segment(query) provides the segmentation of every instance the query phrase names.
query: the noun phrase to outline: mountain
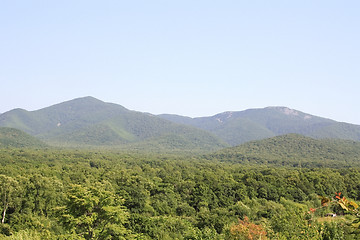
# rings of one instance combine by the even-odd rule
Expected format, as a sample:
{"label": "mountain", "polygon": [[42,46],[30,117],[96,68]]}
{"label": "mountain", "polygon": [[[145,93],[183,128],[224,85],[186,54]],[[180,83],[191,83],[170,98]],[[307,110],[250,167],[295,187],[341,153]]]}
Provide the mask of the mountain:
{"label": "mountain", "polygon": [[5,148],[10,147],[21,148],[25,147],[34,148],[42,148],[47,146],[46,144],[32,136],[20,130],[12,128],[0,127],[0,148]]}
{"label": "mountain", "polygon": [[[192,146],[202,150],[217,150],[227,145],[209,132],[192,127],[171,122],[153,115],[129,110],[119,105],[111,103],[106,103],[92,97],[84,97],[65,102],[35,111],[28,111],[21,109],[15,109],[0,115],[0,126],[7,127],[17,128],[54,146],[76,147],[81,146],[124,147],[135,144],[139,146],[145,146],[149,144],[149,141],[156,141],[160,144],[165,141],[173,141],[172,148],[190,150]],[[180,137],[181,143],[175,144]]]}
{"label": "mountain", "polygon": [[360,126],[352,124],[337,122],[333,120],[315,116],[285,107],[269,107],[260,109],[251,109],[243,111],[221,113],[210,117],[191,118],[167,114],[159,115],[159,117],[178,123],[185,124],[209,131],[233,146],[241,144],[245,142],[262,139],[285,134],[295,133],[319,139],[324,138],[331,138],[352,140],[356,141],[360,141]]}
{"label": "mountain", "polygon": [[231,162],[253,164],[264,164],[303,167],[347,167],[360,166],[360,142],[336,139],[315,139],[297,134],[287,134],[257,141],[248,142],[238,146],[224,149],[216,152],[207,156],[210,159],[215,159],[226,162]]}
{"label": "mountain", "polygon": [[35,111],[27,111],[23,109],[15,109],[0,115],[0,127],[7,127],[19,129],[53,146],[76,147],[115,147],[119,148],[158,151],[166,150],[177,151],[191,150],[204,151],[212,151],[229,146],[235,146],[247,142],[292,133],[299,134],[317,139],[330,138],[360,141],[360,126],[346,123],[342,123],[312,115],[284,107],[270,107],[259,109],[250,109],[243,111],[221,113],[213,116],[207,117],[192,118],[175,115],[165,114],[156,116],[151,114],[128,110],[120,105],[104,102],[92,97],[85,97],[68,101]]}

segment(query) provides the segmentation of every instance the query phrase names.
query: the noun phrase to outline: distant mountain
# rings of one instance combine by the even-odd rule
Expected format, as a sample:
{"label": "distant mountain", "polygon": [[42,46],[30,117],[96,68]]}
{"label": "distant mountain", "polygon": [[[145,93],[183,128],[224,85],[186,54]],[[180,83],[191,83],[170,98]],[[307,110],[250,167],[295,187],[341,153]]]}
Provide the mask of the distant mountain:
{"label": "distant mountain", "polygon": [[[119,105],[110,103],[106,103],[92,97],[84,97],[65,102],[35,111],[28,111],[21,109],[15,109],[0,115],[0,126],[16,128],[26,132],[54,146],[76,147],[81,146],[101,146],[114,147],[118,146],[125,147],[129,145],[145,146],[149,144],[149,141],[153,140],[159,144],[158,148],[166,148],[166,146],[159,146],[165,142],[167,143],[172,142],[172,148],[190,150],[193,148],[204,150],[217,150],[227,145],[224,142],[206,131],[185,125],[178,124],[158,117],[153,115],[129,110]],[[181,143],[176,141],[181,140]]]}
{"label": "distant mountain", "polygon": [[351,124],[338,122],[328,119],[311,115],[285,107],[268,107],[260,109],[251,109],[243,111],[233,112],[225,112],[209,117],[192,118],[166,114],[158,115],[162,118],[178,123],[185,124],[209,131],[222,139],[231,145],[235,146],[245,142],[267,138],[290,133],[296,133],[315,138],[331,138],[352,140],[356,141],[360,141],[360,126]]}
{"label": "distant mountain", "polygon": [[25,147],[34,148],[42,148],[47,146],[46,144],[32,136],[20,130],[12,128],[0,127],[0,148],[5,148],[10,147],[21,148]]}
{"label": "distant mountain", "polygon": [[347,140],[331,139],[315,139],[296,134],[288,134],[256,141],[248,142],[238,146],[224,149],[216,152],[207,156],[210,159],[215,159],[226,162],[232,162],[250,164],[263,164],[289,166],[302,167],[349,167],[360,166],[360,142]]}
{"label": "distant mountain", "polygon": [[284,107],[271,107],[234,112],[225,112],[209,117],[192,118],[167,114],[156,116],[151,114],[128,110],[123,106],[111,103],[107,103],[91,97],[85,97],[68,101],[35,111],[28,111],[21,109],[16,109],[0,114],[0,127],[7,127],[19,129],[53,146],[74,147],[115,147],[119,148],[158,151],[166,150],[177,151],[213,151],[229,146],[235,146],[246,142],[268,138],[285,134],[294,133],[318,139],[327,138],[342,139],[360,141],[360,126],[346,123],[342,123],[308,114]]}

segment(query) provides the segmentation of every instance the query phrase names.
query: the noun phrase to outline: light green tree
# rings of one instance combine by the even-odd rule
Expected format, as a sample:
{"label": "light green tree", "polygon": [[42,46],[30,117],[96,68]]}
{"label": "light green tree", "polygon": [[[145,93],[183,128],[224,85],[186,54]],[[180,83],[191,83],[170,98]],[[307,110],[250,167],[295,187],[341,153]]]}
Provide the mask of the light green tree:
{"label": "light green tree", "polygon": [[5,222],[6,214],[9,207],[15,203],[14,199],[16,194],[19,187],[19,185],[17,181],[13,178],[5,175],[0,175],[0,194],[2,205],[2,214],[1,223],[4,224]]}
{"label": "light green tree", "polygon": [[86,239],[123,239],[131,234],[124,226],[128,219],[128,214],[126,210],[123,206],[123,199],[114,194],[109,183],[98,183],[93,186],[72,185],[67,194],[66,205],[60,209],[62,221],[68,230],[73,233]]}

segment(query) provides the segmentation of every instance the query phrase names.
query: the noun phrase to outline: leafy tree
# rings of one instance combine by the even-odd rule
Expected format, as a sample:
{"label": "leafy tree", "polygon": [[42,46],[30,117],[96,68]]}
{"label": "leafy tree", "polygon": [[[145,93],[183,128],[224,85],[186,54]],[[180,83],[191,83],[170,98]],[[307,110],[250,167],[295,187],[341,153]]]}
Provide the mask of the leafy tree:
{"label": "leafy tree", "polygon": [[2,213],[1,224],[5,223],[6,214],[9,207],[14,206],[16,193],[17,193],[19,186],[18,182],[12,177],[7,176],[3,175],[0,175],[0,196],[2,203]]}
{"label": "leafy tree", "polygon": [[106,239],[110,237],[113,239],[123,239],[131,233],[124,227],[124,225],[128,219],[128,214],[126,210],[123,206],[123,200],[112,192],[111,185],[108,183],[97,183],[93,186],[72,185],[67,194],[66,205],[59,209],[63,223],[69,231],[85,238],[86,239]]}
{"label": "leafy tree", "polygon": [[30,210],[33,214],[43,215],[47,216],[58,203],[61,196],[62,188],[63,190],[63,185],[58,179],[54,178],[45,177],[39,174],[33,174],[26,178],[22,178],[23,181],[25,181],[24,185],[24,190],[25,198],[23,198],[22,209],[20,210],[25,211]]}
{"label": "leafy tree", "polygon": [[239,219],[239,223],[230,227],[230,239],[239,240],[256,240],[260,239],[264,240],[268,239],[266,236],[267,234],[264,228],[260,225],[250,222],[247,216],[245,216],[243,221]]}

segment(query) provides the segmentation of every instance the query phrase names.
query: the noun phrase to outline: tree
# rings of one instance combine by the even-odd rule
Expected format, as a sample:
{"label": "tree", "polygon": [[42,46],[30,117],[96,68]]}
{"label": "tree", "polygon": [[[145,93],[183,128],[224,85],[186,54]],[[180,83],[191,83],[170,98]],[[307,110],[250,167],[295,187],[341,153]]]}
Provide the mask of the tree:
{"label": "tree", "polygon": [[33,173],[27,178],[23,179],[24,189],[24,196],[22,206],[22,211],[30,211],[34,214],[39,215],[43,215],[48,216],[52,209],[60,200],[63,186],[61,182],[57,179],[53,177],[51,178],[43,176],[37,173]]}
{"label": "tree", "polygon": [[244,220],[239,220],[239,223],[230,227],[230,239],[239,240],[256,240],[260,239],[264,240],[269,238],[266,237],[267,234],[263,227],[254,223],[250,222],[247,216],[246,217],[245,215]]}
{"label": "tree", "polygon": [[5,222],[6,213],[9,207],[14,203],[14,199],[15,193],[16,193],[19,186],[18,182],[13,178],[8,176],[2,175],[0,175],[0,195],[2,203],[2,216],[1,223],[4,224]]}
{"label": "tree", "polygon": [[124,227],[124,223],[128,220],[128,214],[126,210],[123,206],[123,199],[113,194],[110,183],[98,183],[94,186],[90,186],[72,185],[67,194],[66,205],[60,209],[62,221],[68,230],[86,239],[106,239],[111,236],[112,239],[122,239],[131,233]]}

